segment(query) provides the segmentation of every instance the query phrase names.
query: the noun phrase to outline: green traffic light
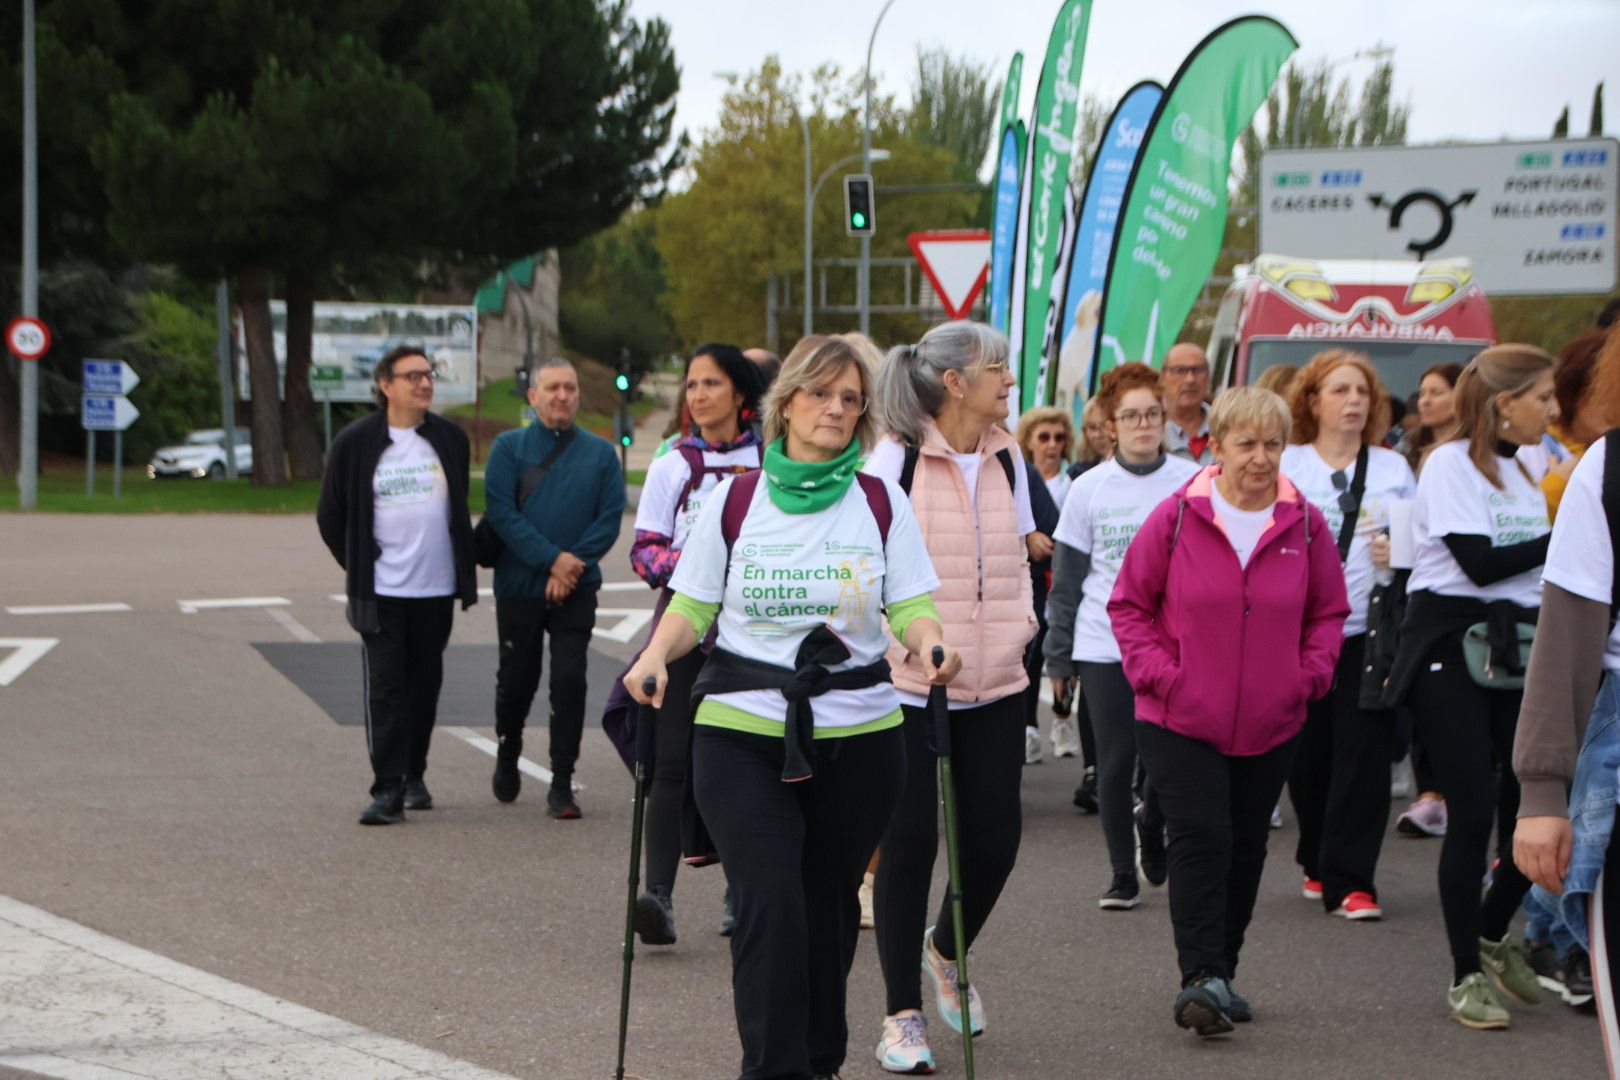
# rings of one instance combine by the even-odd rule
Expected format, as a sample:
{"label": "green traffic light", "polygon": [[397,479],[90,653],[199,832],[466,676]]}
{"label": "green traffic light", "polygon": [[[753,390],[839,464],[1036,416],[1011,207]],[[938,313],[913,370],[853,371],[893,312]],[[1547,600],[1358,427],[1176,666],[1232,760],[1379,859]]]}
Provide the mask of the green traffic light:
{"label": "green traffic light", "polygon": [[867,222],[866,214],[857,211],[852,213],[851,218],[852,227],[856,229],[865,229]]}
{"label": "green traffic light", "polygon": [[628,447],[632,445],[632,437],[629,435],[622,435],[620,438],[621,446]]}
{"label": "green traffic light", "polygon": [[630,380],[627,375],[621,374],[616,376],[615,383],[617,389],[622,392],[627,392],[630,388]]}

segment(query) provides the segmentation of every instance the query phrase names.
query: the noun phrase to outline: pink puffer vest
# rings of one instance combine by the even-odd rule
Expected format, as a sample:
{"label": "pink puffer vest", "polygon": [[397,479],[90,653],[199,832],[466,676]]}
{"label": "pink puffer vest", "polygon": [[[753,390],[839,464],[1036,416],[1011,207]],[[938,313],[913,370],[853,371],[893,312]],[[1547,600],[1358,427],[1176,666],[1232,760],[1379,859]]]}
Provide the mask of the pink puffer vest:
{"label": "pink puffer vest", "polygon": [[[1027,688],[1024,652],[1037,630],[1026,544],[1018,529],[1015,497],[996,453],[1007,448],[1017,469],[1023,469],[1023,460],[1015,439],[1000,427],[992,427],[979,442],[978,527],[975,531],[965,480],[936,424],[927,423],[909,496],[941,586],[931,594],[941,619],[945,640],[961,654],[963,669],[947,690],[951,701],[985,704]],[[888,657],[896,688],[922,696],[928,693],[920,662],[892,637]]]}

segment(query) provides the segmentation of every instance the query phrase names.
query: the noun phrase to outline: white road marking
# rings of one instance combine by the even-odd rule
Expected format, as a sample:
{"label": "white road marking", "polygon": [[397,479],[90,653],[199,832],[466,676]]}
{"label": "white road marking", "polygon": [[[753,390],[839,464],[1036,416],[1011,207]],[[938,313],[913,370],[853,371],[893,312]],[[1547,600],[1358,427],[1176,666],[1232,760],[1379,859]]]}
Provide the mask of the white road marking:
{"label": "white road marking", "polygon": [[204,610],[236,608],[254,608],[290,606],[292,601],[283,597],[239,597],[237,598],[216,598],[183,600],[177,601],[180,611],[185,614],[194,614]]}
{"label": "white road marking", "polygon": [[9,606],[5,609],[8,614],[21,616],[34,615],[61,615],[124,612],[133,610],[127,603],[116,602],[112,603],[96,603],[28,606]]}
{"label": "white road marking", "polygon": [[639,591],[651,593],[656,593],[645,582],[638,580],[634,581],[614,582],[604,582],[599,588],[604,592],[616,592],[620,591],[629,592]]}
{"label": "white road marking", "polygon": [[593,634],[598,635],[621,644],[627,643],[651,621],[653,613],[651,609],[629,609],[605,607],[599,607],[596,613],[599,619],[603,616],[617,616],[621,621],[611,629],[606,629],[599,625],[593,626]]}
{"label": "white road marking", "polygon": [[332,1077],[402,1080],[512,1080],[506,1076],[413,1044],[385,1036],[174,961],[0,895],[0,954],[6,958],[4,977],[0,977],[0,1031],[6,1032],[0,1065],[69,1080],[204,1080],[228,1075],[241,1078]]}
{"label": "white road marking", "polygon": [[[479,734],[471,728],[456,726],[448,726],[439,730],[461,739],[470,745],[494,757],[498,755],[498,744],[493,740]],[[548,784],[552,783],[554,776],[550,770],[524,757],[519,757],[518,766],[520,772]],[[586,790],[584,785],[575,779],[571,784],[573,792],[581,792]]]}
{"label": "white road marking", "polygon": [[266,614],[284,627],[298,640],[305,643],[320,643],[322,639],[289,613],[278,608],[266,608]]}
{"label": "white road marking", "polygon": [[0,638],[0,650],[12,649],[11,655],[0,661],[0,687],[8,687],[35,663],[59,644],[60,638]]}

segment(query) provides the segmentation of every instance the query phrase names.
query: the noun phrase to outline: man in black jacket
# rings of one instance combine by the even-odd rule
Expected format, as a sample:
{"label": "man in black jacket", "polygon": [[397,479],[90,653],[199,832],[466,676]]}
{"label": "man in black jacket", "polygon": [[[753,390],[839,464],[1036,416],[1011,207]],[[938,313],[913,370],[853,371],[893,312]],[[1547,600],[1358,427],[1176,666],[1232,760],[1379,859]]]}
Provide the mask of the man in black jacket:
{"label": "man in black jacket", "polygon": [[374,370],[381,408],[346,427],[332,442],[316,516],[321,537],[346,573],[347,617],[363,642],[367,743],[374,775],[371,804],[361,813],[360,824],[381,825],[402,821],[405,809],[431,810],[432,798],[423,780],[442,678],[442,656],[452,626],[454,601],[459,598],[465,611],[477,598],[471,523],[468,510],[469,440],[461,428],[431,412],[435,372],[420,348],[403,346],[386,353]]}

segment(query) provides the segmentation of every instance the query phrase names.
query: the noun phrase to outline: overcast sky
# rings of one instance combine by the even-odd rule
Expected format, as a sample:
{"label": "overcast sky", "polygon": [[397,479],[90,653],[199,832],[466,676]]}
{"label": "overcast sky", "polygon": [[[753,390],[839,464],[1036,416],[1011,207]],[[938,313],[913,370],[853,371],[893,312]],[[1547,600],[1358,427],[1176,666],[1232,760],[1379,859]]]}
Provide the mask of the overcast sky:
{"label": "overcast sky", "polygon": [[[1280,19],[1301,43],[1295,58],[1310,63],[1344,58],[1382,43],[1393,46],[1397,95],[1411,102],[1410,143],[1450,139],[1546,139],[1561,107],[1571,105],[1571,135],[1585,135],[1593,86],[1606,81],[1608,134],[1620,129],[1620,0],[1276,0],[1269,6],[1218,0],[1096,0],[1091,19],[1081,87],[1112,103],[1139,78],[1168,81],[1188,51],[1216,26],[1235,16],[1260,12]],[[860,71],[879,0],[631,0],[636,18],[662,17],[670,24],[677,61],[683,70],[677,122],[696,138],[716,120],[725,84],[714,73],[754,71],[766,55],[776,52],[787,72],[805,73],[830,60],[851,74]],[[994,64],[999,80],[1016,51],[1025,53],[1022,115],[1028,115],[1058,0],[895,0],[877,36],[872,63],[878,88],[908,101],[917,47],[937,47]],[[1355,59],[1335,69],[1359,83],[1372,64]]]}

